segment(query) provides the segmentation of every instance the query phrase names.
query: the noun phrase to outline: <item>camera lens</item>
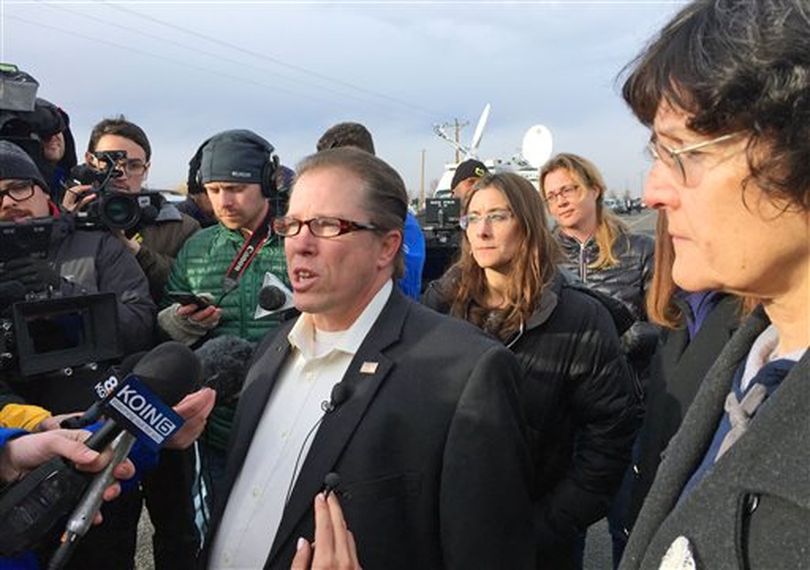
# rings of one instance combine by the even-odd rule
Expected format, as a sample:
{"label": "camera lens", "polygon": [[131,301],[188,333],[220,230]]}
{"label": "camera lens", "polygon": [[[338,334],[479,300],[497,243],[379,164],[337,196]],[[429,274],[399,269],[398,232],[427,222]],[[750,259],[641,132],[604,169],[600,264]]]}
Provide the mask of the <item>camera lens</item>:
{"label": "camera lens", "polygon": [[134,226],[138,223],[140,216],[140,209],[136,201],[133,197],[123,194],[112,194],[104,197],[101,209],[101,217],[105,224],[110,228],[126,230]]}

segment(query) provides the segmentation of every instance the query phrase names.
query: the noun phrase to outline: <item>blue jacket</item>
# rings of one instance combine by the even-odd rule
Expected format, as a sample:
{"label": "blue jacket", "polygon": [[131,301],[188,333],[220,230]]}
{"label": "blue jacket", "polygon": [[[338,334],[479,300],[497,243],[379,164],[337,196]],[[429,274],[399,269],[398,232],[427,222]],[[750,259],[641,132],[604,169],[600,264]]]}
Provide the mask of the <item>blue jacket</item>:
{"label": "blue jacket", "polygon": [[398,282],[400,290],[407,296],[417,301],[419,300],[421,292],[422,273],[425,261],[426,251],[424,235],[415,217],[411,212],[407,212],[404,229],[403,244],[403,250],[405,258],[405,274]]}

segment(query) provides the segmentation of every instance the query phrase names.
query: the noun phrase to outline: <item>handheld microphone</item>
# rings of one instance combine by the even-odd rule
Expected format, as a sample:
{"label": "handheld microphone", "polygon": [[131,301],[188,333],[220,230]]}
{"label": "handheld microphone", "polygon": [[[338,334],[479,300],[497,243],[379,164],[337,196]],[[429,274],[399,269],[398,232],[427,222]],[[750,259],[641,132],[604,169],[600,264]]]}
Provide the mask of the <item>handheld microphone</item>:
{"label": "handheld microphone", "polygon": [[[131,389],[132,381],[126,382],[118,388],[104,411],[114,416],[117,420],[109,420],[84,443],[89,447],[97,451],[103,449],[125,429],[139,436],[141,440],[155,448],[162,444],[162,439],[149,432],[145,434],[139,429],[138,413],[150,414],[157,419],[153,413],[154,402],[148,402],[149,396],[156,396],[159,402],[172,406],[179,402],[184,396],[199,387],[201,372],[200,362],[191,350],[183,343],[171,341],[157,346],[140,359],[133,369],[133,375],[140,379],[151,394],[144,396],[137,393],[137,389]],[[139,408],[134,415],[129,405]]]}
{"label": "handheld microphone", "polygon": [[[81,416],[68,417],[60,422],[60,427],[66,429],[81,429],[90,425],[99,420],[103,412],[107,399],[112,396],[115,392],[111,390],[106,398],[102,398],[93,403]],[[120,384],[136,365],[148,352],[143,351],[127,356],[119,365],[111,366],[108,373],[108,378],[105,384],[108,385],[112,384],[116,386]]]}
{"label": "handheld microphone", "polygon": [[217,401],[222,402],[229,402],[237,398],[242,389],[254,349],[256,345],[242,338],[231,335],[223,335],[210,340],[205,343],[194,352],[202,364],[203,384],[212,388],[217,392]]}
{"label": "handheld microphone", "polygon": [[265,285],[259,292],[259,306],[266,311],[276,311],[285,305],[287,299],[285,293],[278,287],[271,285]]}
{"label": "handheld microphone", "polygon": [[[182,420],[169,408],[155,397],[155,393],[170,405],[176,404],[183,396],[194,388],[199,378],[200,366],[193,353],[183,343],[172,342],[162,344],[145,355],[134,367],[134,373],[124,382],[112,387],[114,392],[104,407],[104,413],[115,418],[109,420],[84,443],[98,452],[105,447],[125,429],[138,435],[138,439],[149,447],[156,448],[180,427]],[[77,503],[93,479],[93,475],[78,471],[61,457],[56,457],[28,474],[0,498],[0,555],[12,555],[28,550],[48,537]],[[106,486],[94,485],[94,495],[85,497],[81,504],[96,502]],[[70,544],[75,546],[75,536]]]}

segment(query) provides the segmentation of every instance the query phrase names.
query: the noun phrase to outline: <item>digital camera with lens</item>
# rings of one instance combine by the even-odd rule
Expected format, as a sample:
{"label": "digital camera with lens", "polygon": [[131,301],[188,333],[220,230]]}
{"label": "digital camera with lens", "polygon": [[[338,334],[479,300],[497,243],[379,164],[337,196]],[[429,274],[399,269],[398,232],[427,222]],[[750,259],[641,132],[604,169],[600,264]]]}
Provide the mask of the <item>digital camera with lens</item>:
{"label": "digital camera with lens", "polygon": [[104,168],[100,171],[85,164],[79,165],[71,169],[71,177],[79,183],[94,186],[89,192],[95,193],[99,196],[75,213],[75,226],[80,229],[115,229],[128,231],[142,225],[146,225],[155,221],[165,200],[159,192],[151,191],[142,191],[138,193],[129,193],[111,189],[110,182],[114,179],[122,176],[122,172],[117,165],[127,157],[126,151],[105,151],[93,153]]}

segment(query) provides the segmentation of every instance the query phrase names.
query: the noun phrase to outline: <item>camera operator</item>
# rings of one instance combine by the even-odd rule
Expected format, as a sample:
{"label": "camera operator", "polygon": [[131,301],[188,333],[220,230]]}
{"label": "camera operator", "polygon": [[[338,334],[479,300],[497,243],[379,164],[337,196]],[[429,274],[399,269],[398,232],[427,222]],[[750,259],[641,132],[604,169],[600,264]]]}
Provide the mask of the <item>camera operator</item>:
{"label": "camera operator", "polygon": [[[120,241],[107,232],[73,231],[70,216],[61,216],[57,207],[48,197],[46,183],[33,161],[22,149],[6,141],[0,141],[0,221],[20,223],[36,218],[53,218],[55,224],[47,259],[26,256],[6,262],[0,272],[0,284],[18,282],[27,296],[59,295],[69,297],[102,292],[115,293],[120,345],[124,354],[134,353],[152,346],[155,317],[155,306],[149,294],[148,283],[142,270]],[[24,377],[10,374],[9,382],[14,391],[30,403],[39,405],[56,414],[86,409],[94,400],[93,387],[103,374],[104,366],[95,367],[89,364],[85,366]],[[137,521],[129,528],[123,528],[116,516],[108,516],[113,524],[91,531],[86,541],[80,546],[74,561],[81,568],[84,556],[99,555],[107,547],[103,555],[114,562],[119,552],[126,550],[117,544],[130,532],[135,534]],[[107,506],[116,510],[124,499]],[[112,567],[127,567],[111,561]],[[85,563],[84,567],[94,568],[93,563]]]}
{"label": "camera operator", "polygon": [[23,115],[41,142],[44,165],[42,172],[48,182],[51,198],[56,202],[60,201],[70,171],[77,163],[75,144],[70,127],[69,118],[66,112],[49,101],[37,97],[35,104],[35,110],[29,115]]}
{"label": "camera operator", "polygon": [[[153,540],[155,568],[186,568],[191,566],[199,543],[199,536],[195,526],[191,490],[194,479],[194,449],[161,451],[159,467],[142,481],[143,496],[155,529]],[[120,116],[116,118],[102,120],[92,130],[85,158],[88,165],[99,171],[111,166],[116,169],[108,184],[110,190],[130,194],[139,193],[148,174],[151,157],[151,145],[144,131],[137,125]],[[176,256],[188,237],[200,228],[199,222],[181,212],[173,205],[164,201],[154,220],[140,223],[131,230],[116,230],[112,231],[133,254],[148,278],[150,291],[155,301],[161,296]],[[77,203],[81,209],[98,197],[98,193],[80,196],[92,188],[78,185],[67,192],[64,205],[73,209]],[[107,165],[100,155],[123,150],[126,156],[114,165]],[[124,516],[132,518],[136,524],[140,511],[140,501],[136,506],[133,501],[133,509]]]}
{"label": "camera operator", "polygon": [[[147,348],[153,344],[152,333],[155,315],[155,307],[149,296],[145,277],[137,264],[117,240],[105,233],[72,231],[69,217],[61,217],[56,206],[48,197],[46,184],[31,158],[19,147],[6,141],[0,141],[0,222],[23,222],[36,218],[54,218],[54,234],[47,260],[26,256],[6,262],[0,271],[0,283],[19,282],[27,295],[59,295],[66,297],[102,292],[116,293],[122,349],[126,355]],[[86,384],[87,394],[78,385],[81,374],[65,377],[60,371],[55,378],[38,378],[34,381],[14,382],[14,389],[31,402],[35,402],[57,413],[70,412],[86,407],[92,400],[91,383]]]}
{"label": "camera operator", "polygon": [[[174,258],[188,237],[201,227],[196,220],[182,213],[173,205],[164,201],[154,221],[142,222],[127,232],[119,230],[112,231],[135,256],[148,279],[151,294],[156,301],[160,298],[169,275]],[[104,119],[93,128],[85,155],[86,164],[97,170],[102,170],[105,162],[96,157],[99,152],[124,151],[127,157],[114,165],[115,171],[109,182],[109,190],[136,195],[142,191],[142,186],[147,177],[151,158],[151,147],[145,132],[137,125],[120,116],[112,119]],[[67,190],[62,206],[71,211],[84,208],[92,201],[98,198],[98,194],[90,192],[93,188],[88,185],[80,185]]]}

